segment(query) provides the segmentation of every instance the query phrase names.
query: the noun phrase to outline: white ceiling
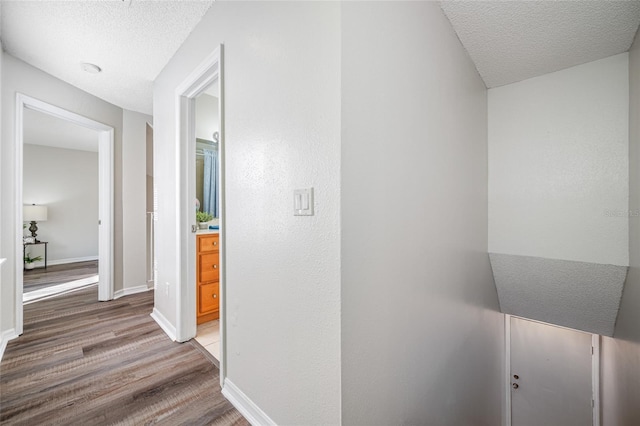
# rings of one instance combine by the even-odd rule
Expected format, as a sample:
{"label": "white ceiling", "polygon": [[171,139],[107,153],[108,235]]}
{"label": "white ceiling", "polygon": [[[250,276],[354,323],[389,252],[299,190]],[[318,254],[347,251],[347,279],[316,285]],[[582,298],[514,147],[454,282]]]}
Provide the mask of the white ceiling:
{"label": "white ceiling", "polygon": [[[126,109],[152,114],[152,82],[212,4],[211,0],[152,1],[148,0],[50,1],[1,0],[0,37],[8,53],[94,95]],[[442,1],[441,6],[488,87],[495,87],[620,53],[629,49],[640,20],[640,1]],[[92,62],[103,68],[102,74],[88,74],[81,69],[81,62]]]}
{"label": "white ceiling", "polygon": [[48,146],[52,147],[98,152],[98,132],[69,122],[56,117],[29,109],[25,109],[24,114],[24,129],[23,142],[26,144]]}
{"label": "white ceiling", "polygon": [[[0,36],[5,50],[10,54],[96,96],[125,109],[152,114],[152,85],[155,78],[191,32],[214,1],[195,0],[167,1],[133,0],[69,1],[37,1],[1,0],[1,29]],[[104,70],[99,74],[89,74],[81,69],[81,62],[95,63]]]}
{"label": "white ceiling", "polygon": [[640,1],[441,1],[441,6],[488,88],[496,87],[610,56],[627,51],[631,45],[640,21]]}

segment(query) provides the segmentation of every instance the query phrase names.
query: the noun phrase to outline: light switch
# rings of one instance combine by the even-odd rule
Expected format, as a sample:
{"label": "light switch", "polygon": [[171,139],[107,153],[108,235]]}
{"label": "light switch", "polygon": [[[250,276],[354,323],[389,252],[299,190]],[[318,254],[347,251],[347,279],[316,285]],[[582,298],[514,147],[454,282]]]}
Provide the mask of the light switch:
{"label": "light switch", "polygon": [[311,216],[314,214],[313,203],[313,188],[308,188],[306,189],[298,189],[294,190],[294,216]]}

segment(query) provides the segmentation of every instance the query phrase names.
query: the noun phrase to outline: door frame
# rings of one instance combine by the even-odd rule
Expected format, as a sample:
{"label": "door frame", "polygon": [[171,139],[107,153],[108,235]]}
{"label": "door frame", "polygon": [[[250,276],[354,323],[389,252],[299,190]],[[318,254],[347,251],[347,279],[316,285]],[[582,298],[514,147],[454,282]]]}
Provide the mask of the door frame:
{"label": "door frame", "polygon": [[220,292],[219,312],[220,330],[220,382],[222,387],[226,373],[226,323],[225,319],[226,305],[226,256],[225,173],[224,92],[223,61],[223,45],[219,44],[209,54],[175,90],[175,97],[177,116],[177,155],[180,180],[179,185],[179,202],[177,207],[178,229],[180,244],[177,269],[179,273],[179,282],[177,306],[176,340],[182,342],[187,341],[196,336],[196,234],[191,230],[195,225],[194,203],[195,195],[195,153],[196,149],[195,124],[195,100],[211,84],[217,79],[219,86],[219,109],[220,137],[218,142],[220,195],[220,276],[219,280]]}
{"label": "door frame", "polygon": [[[22,229],[23,217],[23,167],[24,155],[23,151],[24,133],[24,110],[28,109],[40,112],[98,132],[98,150],[99,242],[99,271],[98,300],[105,301],[113,299],[114,291],[114,275],[113,271],[114,249],[114,128],[83,116],[21,93],[16,93],[16,110],[14,158],[15,170],[14,219],[15,230]],[[22,232],[16,232],[14,249],[15,267],[15,324],[16,336],[23,333],[23,260],[22,254],[23,250]]]}
{"label": "door frame", "polygon": [[[591,334],[592,338],[592,367],[591,371],[592,381],[592,398],[593,402],[592,409],[592,426],[600,426],[600,346],[601,340],[599,334]],[[506,426],[512,426],[511,387],[511,364],[510,360],[511,354],[511,321],[512,315],[504,314],[505,346],[505,367],[504,376],[505,380],[504,384],[505,388],[505,411],[504,413]],[[522,317],[512,316],[524,320],[536,322],[556,327],[565,328],[560,326],[548,324]],[[582,332],[582,331],[567,328],[568,330]]]}

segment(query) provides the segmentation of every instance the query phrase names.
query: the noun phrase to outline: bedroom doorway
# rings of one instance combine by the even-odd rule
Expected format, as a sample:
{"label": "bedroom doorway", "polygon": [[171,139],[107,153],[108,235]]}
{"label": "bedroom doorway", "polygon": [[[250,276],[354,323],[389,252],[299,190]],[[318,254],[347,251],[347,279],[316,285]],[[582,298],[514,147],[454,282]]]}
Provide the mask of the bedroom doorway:
{"label": "bedroom doorway", "polygon": [[[14,215],[16,233],[14,249],[15,269],[15,313],[16,335],[23,334],[23,276],[24,260],[27,247],[23,238],[24,203],[31,200],[23,199],[24,181],[24,164],[25,118],[34,112],[58,119],[88,129],[97,135],[97,183],[98,213],[97,217],[98,237],[98,274],[100,278],[98,285],[98,298],[102,301],[111,300],[113,296],[113,202],[114,128],[37,99],[18,93],[16,99],[16,127],[14,153],[16,168],[15,208]],[[46,206],[45,205],[27,206],[26,212],[29,216],[34,206],[38,211],[34,219],[45,220],[48,216]]]}
{"label": "bedroom doorway", "polygon": [[25,260],[23,274],[23,303],[28,304],[90,286],[98,286],[98,132],[32,109],[25,109],[23,125],[23,215],[24,252]]}

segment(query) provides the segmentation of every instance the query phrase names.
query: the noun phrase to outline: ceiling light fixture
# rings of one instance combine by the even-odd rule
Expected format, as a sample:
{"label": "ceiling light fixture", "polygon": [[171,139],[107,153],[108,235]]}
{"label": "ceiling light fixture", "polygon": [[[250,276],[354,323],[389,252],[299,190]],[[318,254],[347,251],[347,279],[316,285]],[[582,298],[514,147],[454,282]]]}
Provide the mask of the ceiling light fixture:
{"label": "ceiling light fixture", "polygon": [[81,63],[81,66],[83,70],[89,73],[96,74],[100,73],[102,70],[100,67],[94,64],[90,63]]}

